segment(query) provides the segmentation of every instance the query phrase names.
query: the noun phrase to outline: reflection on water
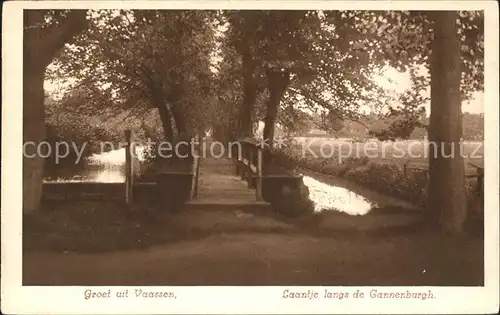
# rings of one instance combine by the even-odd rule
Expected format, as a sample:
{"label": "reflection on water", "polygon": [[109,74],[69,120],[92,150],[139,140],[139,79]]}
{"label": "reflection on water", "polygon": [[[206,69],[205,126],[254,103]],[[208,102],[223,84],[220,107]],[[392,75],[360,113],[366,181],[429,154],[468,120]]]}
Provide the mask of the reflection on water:
{"label": "reflection on water", "polygon": [[44,182],[95,182],[110,183],[125,182],[124,165],[117,165],[101,164],[99,165],[87,164],[81,168],[75,168],[59,170],[50,172],[49,176],[45,176]]}
{"label": "reflection on water", "polygon": [[303,176],[304,183],[309,189],[310,193],[309,197],[314,203],[316,213],[317,212],[328,210],[341,211],[353,215],[363,215],[368,213],[371,209],[376,207],[377,205],[369,201],[362,196],[342,187],[339,187],[326,184],[308,176]]}
{"label": "reflection on water", "polygon": [[[125,147],[120,149],[114,150],[106,152],[99,154],[94,154],[87,159],[90,164],[95,164],[118,165],[124,165],[125,161]],[[138,146],[136,148],[136,156],[140,161],[144,161],[143,153],[146,147]]]}

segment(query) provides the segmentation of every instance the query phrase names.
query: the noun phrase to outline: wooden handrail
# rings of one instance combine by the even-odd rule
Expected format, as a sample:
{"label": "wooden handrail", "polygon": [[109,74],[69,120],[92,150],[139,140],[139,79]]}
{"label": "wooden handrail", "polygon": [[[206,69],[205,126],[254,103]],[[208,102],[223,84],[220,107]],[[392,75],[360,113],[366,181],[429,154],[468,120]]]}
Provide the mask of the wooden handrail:
{"label": "wooden handrail", "polygon": [[245,137],[241,138],[237,141],[241,142],[256,146],[259,146],[261,142],[258,140],[254,138],[250,137]]}
{"label": "wooden handrail", "polygon": [[197,196],[198,186],[199,172],[200,160],[199,156],[200,152],[199,147],[199,137],[197,134],[195,137],[195,146],[193,160],[193,175],[192,182],[190,200],[195,199]]}
{"label": "wooden handrail", "polygon": [[257,201],[261,201],[263,200],[262,193],[262,178],[263,174],[262,170],[263,166],[263,152],[262,148],[257,147],[257,174],[256,193],[256,197]]}
{"label": "wooden handrail", "polygon": [[248,181],[249,187],[253,187],[253,183],[254,177],[256,180],[255,186],[256,194],[256,200],[260,201],[263,200],[262,193],[263,164],[263,148],[260,147],[261,142],[259,140],[249,137],[244,137],[237,140],[241,146],[241,161],[238,156],[238,163],[242,163],[245,167],[247,175],[246,181]]}
{"label": "wooden handrail", "polygon": [[[268,158],[267,154],[273,154],[271,150],[267,147],[261,147],[261,141],[248,137],[244,137],[237,140],[241,146],[241,157],[239,156],[237,160],[237,173],[242,175],[242,179],[246,179],[251,187],[256,189],[256,200],[261,201],[263,200],[263,182],[264,176],[267,178],[277,178],[281,177],[285,178],[296,177],[303,177],[300,175],[294,174],[276,174],[272,175],[265,172],[264,167],[264,154],[266,154],[266,158]],[[253,185],[254,179],[255,181],[255,185]]]}

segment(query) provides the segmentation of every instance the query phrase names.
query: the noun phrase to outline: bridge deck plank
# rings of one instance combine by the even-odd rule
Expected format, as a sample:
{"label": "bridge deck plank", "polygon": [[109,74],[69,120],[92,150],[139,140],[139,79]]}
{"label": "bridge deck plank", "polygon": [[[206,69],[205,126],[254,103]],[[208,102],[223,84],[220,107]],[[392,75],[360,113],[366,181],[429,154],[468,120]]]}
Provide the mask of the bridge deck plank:
{"label": "bridge deck plank", "polygon": [[213,205],[232,205],[236,206],[255,205],[267,205],[267,202],[257,201],[255,190],[248,187],[247,183],[235,174],[235,166],[232,160],[225,158],[217,158],[207,157],[200,160],[198,191],[196,198],[188,202],[188,204],[198,205],[202,204]]}

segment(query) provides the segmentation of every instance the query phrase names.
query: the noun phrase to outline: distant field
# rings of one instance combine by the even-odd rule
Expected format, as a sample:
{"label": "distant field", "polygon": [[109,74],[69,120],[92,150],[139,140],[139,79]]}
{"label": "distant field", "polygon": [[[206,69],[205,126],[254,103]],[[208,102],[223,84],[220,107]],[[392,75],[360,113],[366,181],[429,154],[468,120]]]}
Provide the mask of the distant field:
{"label": "distant field", "polygon": [[[305,158],[315,158],[315,155],[323,159],[332,159],[337,160],[349,157],[358,157],[367,156],[372,161],[378,163],[386,163],[395,164],[401,166],[408,162],[412,165],[423,167],[428,167],[428,147],[423,140],[409,140],[392,142],[370,141],[364,143],[358,142],[351,142],[350,139],[313,138],[295,137],[294,154],[302,155]],[[467,173],[473,173],[476,171],[474,167],[470,166],[469,162],[477,164],[482,166],[484,159],[484,142],[479,142],[469,141],[463,143],[462,150],[462,154],[465,158],[466,167]]]}

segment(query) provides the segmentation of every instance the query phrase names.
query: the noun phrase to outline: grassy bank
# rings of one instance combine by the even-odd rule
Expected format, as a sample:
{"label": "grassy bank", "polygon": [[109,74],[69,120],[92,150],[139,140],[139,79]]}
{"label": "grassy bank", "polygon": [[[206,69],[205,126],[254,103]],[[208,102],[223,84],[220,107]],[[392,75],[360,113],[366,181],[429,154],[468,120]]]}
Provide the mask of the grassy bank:
{"label": "grassy bank", "polygon": [[92,201],[68,202],[61,201],[43,205],[42,209],[37,214],[23,215],[23,250],[37,250],[62,252],[69,251],[92,252],[105,252],[120,249],[141,249],[173,239],[174,233],[165,233],[164,223],[166,219],[148,209],[139,209],[133,214],[129,213],[125,205],[119,202]]}
{"label": "grassy bank", "polygon": [[98,253],[113,252],[123,250],[145,250],[157,245],[189,240],[199,240],[213,235],[239,233],[277,233],[300,232],[272,212],[260,213],[253,211],[246,212],[242,210],[215,209],[187,210],[168,213],[164,207],[147,206],[146,204],[137,204],[131,213],[123,202],[97,200],[93,201],[59,201],[45,202],[42,209],[36,214],[23,215],[23,251],[28,252],[34,251],[47,252],[61,252]]}

